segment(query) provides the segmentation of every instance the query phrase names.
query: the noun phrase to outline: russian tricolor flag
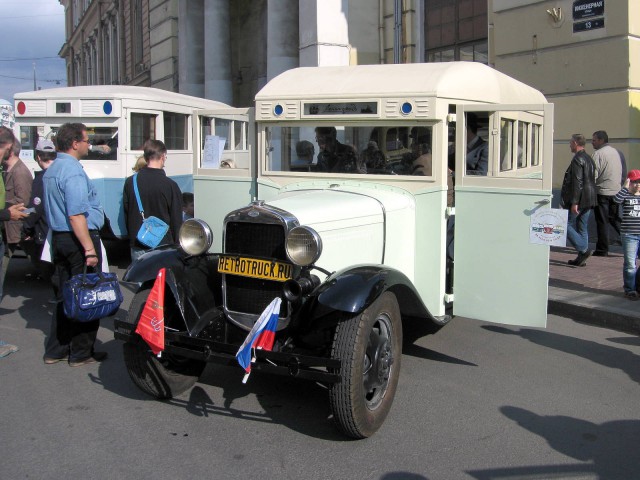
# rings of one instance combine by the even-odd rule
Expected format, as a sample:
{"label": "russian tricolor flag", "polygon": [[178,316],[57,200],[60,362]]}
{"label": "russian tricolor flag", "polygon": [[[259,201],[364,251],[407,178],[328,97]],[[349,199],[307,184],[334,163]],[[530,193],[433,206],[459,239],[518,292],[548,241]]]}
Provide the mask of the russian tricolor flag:
{"label": "russian tricolor flag", "polygon": [[257,348],[269,351],[272,349],[275,338],[275,334],[278,322],[281,303],[281,298],[276,297],[266,308],[262,313],[247,336],[236,355],[238,362],[245,370],[246,374],[242,382],[245,383],[251,370],[251,364],[255,359],[252,354],[252,350]]}

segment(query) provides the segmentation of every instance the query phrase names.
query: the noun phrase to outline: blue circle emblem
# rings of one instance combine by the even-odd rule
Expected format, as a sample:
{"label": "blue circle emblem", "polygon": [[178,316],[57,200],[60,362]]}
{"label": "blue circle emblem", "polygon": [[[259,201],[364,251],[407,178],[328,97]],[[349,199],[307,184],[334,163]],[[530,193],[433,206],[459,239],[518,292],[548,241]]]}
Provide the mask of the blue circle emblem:
{"label": "blue circle emblem", "polygon": [[406,102],[402,104],[401,109],[402,113],[406,115],[407,114],[411,113],[412,109],[412,107],[411,103],[407,102]]}
{"label": "blue circle emblem", "polygon": [[109,101],[105,101],[103,105],[103,109],[104,113],[108,115],[112,113],[113,109],[112,103]]}
{"label": "blue circle emblem", "polygon": [[283,114],[284,110],[283,106],[279,104],[277,104],[274,108],[274,114],[277,116],[279,116]]}

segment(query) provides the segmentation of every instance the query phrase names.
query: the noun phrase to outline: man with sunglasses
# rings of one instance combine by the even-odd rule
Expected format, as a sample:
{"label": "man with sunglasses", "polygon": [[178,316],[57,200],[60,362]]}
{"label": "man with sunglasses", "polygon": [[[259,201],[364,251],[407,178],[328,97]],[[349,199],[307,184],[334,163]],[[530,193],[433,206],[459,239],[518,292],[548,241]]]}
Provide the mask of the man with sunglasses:
{"label": "man with sunglasses", "polygon": [[56,135],[58,151],[56,160],[46,171],[43,177],[46,218],[52,233],[52,244],[53,262],[59,283],[56,297],[57,303],[53,313],[51,331],[47,339],[44,358],[45,365],[68,360],[70,366],[80,366],[101,361],[107,357],[106,352],[94,352],[94,344],[99,326],[99,320],[79,323],[68,318],[63,311],[62,285],[74,275],[82,273],[86,266],[100,270],[102,260],[99,230],[104,222],[104,214],[94,185],[87,175],[79,161],[89,153],[89,141],[86,126],[80,123],[68,123],[61,126]]}

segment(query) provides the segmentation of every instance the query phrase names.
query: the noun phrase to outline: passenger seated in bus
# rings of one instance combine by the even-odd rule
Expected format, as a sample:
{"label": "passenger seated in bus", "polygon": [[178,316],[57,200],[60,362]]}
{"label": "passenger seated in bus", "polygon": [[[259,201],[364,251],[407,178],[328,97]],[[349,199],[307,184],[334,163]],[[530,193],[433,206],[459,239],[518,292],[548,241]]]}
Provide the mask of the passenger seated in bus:
{"label": "passenger seated in bus", "polygon": [[337,131],[335,127],[316,127],[315,131],[316,135],[316,140],[319,146],[320,150],[318,154],[317,171],[321,172],[340,173],[366,173],[366,167],[361,161],[354,148],[351,146],[340,143],[337,139]]}
{"label": "passenger seated in bus", "polygon": [[467,139],[467,153],[466,157],[467,171],[467,175],[481,175],[486,176],[488,172],[488,143],[477,135],[478,125],[477,116],[472,113],[466,113]]}
{"label": "passenger seated in bus", "polygon": [[314,145],[309,141],[303,140],[296,143],[296,154],[297,158],[291,162],[290,171],[304,172],[311,171],[315,165],[314,160],[315,150]]}
{"label": "passenger seated in bus", "polygon": [[385,156],[379,148],[377,142],[373,141],[369,141],[366,148],[361,152],[361,161],[369,172],[373,170],[384,170],[385,166]]}
{"label": "passenger seated in bus", "polygon": [[412,175],[432,176],[432,157],[430,145],[422,143],[415,149],[419,155],[412,163]]}

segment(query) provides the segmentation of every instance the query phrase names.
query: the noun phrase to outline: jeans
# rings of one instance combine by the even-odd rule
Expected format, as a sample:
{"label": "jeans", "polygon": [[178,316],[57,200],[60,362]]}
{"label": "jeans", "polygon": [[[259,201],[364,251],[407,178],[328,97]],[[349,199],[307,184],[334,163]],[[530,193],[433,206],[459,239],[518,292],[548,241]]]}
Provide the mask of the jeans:
{"label": "jeans", "polygon": [[640,234],[631,234],[621,233],[621,241],[623,249],[624,257],[623,273],[624,289],[625,293],[636,291],[636,260],[640,243]]}
{"label": "jeans", "polygon": [[609,248],[609,223],[620,235],[620,229],[621,219],[619,213],[619,205],[613,201],[614,196],[597,195],[598,204],[595,208],[595,215],[598,239],[596,245],[596,251],[601,252],[608,252]]}
{"label": "jeans", "polygon": [[588,238],[588,223],[592,209],[583,209],[577,216],[569,210],[569,219],[567,229],[567,238],[571,245],[580,253],[584,253],[589,249]]}

